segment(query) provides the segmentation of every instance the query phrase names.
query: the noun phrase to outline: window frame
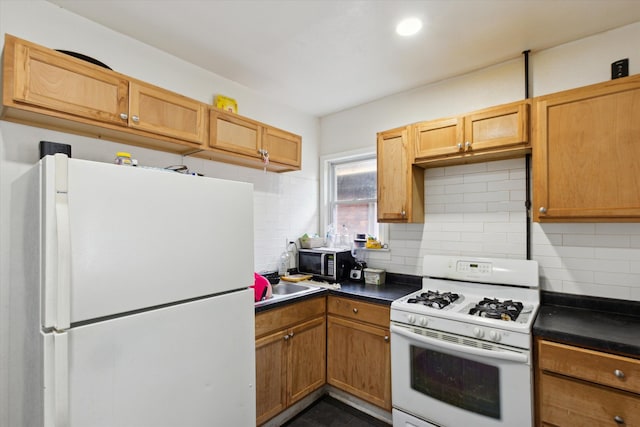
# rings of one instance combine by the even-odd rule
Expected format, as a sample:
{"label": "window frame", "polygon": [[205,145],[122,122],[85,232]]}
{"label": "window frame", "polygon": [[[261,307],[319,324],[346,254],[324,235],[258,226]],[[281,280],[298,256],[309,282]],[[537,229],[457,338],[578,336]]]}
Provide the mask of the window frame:
{"label": "window frame", "polygon": [[[331,198],[333,189],[332,170],[332,165],[367,160],[376,159],[376,152],[369,149],[362,149],[322,156],[321,155],[320,162],[321,177],[320,182],[320,210],[319,214],[321,235],[326,237],[327,228],[331,214],[332,203]],[[381,243],[387,243],[388,239],[388,225],[385,223],[379,223],[379,236],[377,236]],[[376,212],[375,219],[377,222],[377,214]],[[377,194],[376,199],[377,204]]]}

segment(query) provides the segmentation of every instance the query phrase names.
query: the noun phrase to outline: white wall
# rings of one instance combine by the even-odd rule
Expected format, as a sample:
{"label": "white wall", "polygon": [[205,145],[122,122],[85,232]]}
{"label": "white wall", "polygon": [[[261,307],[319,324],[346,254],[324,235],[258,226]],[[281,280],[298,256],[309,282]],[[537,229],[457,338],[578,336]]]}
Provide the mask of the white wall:
{"label": "white wall", "polygon": [[285,247],[285,237],[294,238],[306,232],[318,232],[318,145],[319,119],[279,104],[248,89],[120,34],[111,31],[44,1],[20,1],[0,0],[0,36],[4,45],[4,34],[8,33],[51,48],[65,49],[83,53],[100,60],[119,72],[211,104],[215,93],[231,96],[238,100],[240,113],[244,115],[301,135],[303,140],[302,171],[279,174],[191,158],[48,130],[0,121],[0,397],[0,426],[7,426],[6,410],[9,387],[7,383],[7,349],[10,240],[9,211],[12,180],[38,161],[38,141],[47,140],[71,144],[73,157],[106,162],[112,161],[116,151],[130,151],[140,164],[161,167],[183,163],[205,175],[254,183],[254,242],[246,242],[247,246],[254,245],[254,266],[256,271],[276,269],[278,257]]}
{"label": "white wall", "polygon": [[[425,175],[425,224],[391,225],[389,238],[390,252],[369,252],[369,265],[407,274],[422,274],[421,259],[426,253],[447,253],[524,258],[526,254],[524,199],[524,159],[431,169]],[[423,120],[439,118],[518,100],[524,98],[524,66],[521,58],[468,74],[382,99],[322,118],[321,123],[321,155],[332,155],[344,150],[365,149],[375,150],[375,132]],[[532,224],[532,256],[541,265],[541,285],[544,290],[636,300],[640,300],[640,224],[536,224]],[[530,55],[531,97],[609,80],[611,62],[629,57],[631,75],[640,73],[640,51],[636,48],[640,36],[640,22]]]}

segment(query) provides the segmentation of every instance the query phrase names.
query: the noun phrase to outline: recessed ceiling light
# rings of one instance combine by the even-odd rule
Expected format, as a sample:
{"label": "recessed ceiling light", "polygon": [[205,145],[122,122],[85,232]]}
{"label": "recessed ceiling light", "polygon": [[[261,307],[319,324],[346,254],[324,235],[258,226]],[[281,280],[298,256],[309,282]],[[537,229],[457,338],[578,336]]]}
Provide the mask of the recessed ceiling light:
{"label": "recessed ceiling light", "polygon": [[403,20],[397,25],[396,30],[397,33],[402,36],[410,36],[416,34],[422,27],[422,22],[417,18],[408,18]]}

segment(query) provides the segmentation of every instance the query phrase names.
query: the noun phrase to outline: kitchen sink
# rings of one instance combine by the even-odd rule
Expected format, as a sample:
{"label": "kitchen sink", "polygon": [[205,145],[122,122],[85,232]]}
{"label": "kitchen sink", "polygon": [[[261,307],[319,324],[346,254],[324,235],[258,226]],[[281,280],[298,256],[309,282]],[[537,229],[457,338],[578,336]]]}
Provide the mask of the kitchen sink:
{"label": "kitchen sink", "polygon": [[288,283],[284,283],[280,283],[272,286],[272,294],[274,297],[286,295],[296,294],[307,291],[313,288],[300,284]]}
{"label": "kitchen sink", "polygon": [[269,303],[298,297],[309,293],[318,292],[320,288],[300,284],[281,281],[279,284],[272,285],[272,297],[268,299],[254,303],[257,306],[268,305]]}

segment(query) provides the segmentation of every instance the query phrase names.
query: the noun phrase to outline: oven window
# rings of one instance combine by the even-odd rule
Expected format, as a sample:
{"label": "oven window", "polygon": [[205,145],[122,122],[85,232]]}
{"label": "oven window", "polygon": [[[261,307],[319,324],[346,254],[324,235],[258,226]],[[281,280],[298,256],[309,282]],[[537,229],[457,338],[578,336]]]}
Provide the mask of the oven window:
{"label": "oven window", "polygon": [[414,346],[411,346],[411,387],[415,390],[436,399],[466,410],[497,419],[501,417],[500,399],[499,368],[456,356]]}

